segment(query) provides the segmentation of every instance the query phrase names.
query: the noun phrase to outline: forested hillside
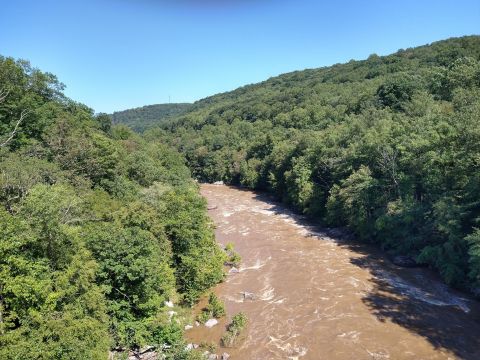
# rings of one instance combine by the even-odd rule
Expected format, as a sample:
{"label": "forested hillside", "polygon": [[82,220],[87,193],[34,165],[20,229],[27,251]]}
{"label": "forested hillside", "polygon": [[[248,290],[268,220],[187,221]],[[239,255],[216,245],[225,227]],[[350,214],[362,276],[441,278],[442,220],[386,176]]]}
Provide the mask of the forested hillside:
{"label": "forested hillside", "polygon": [[290,73],[227,93],[214,96],[195,103],[190,111],[149,132],[148,139],[164,139],[184,153],[195,177],[203,181],[223,180],[228,183],[269,191],[298,211],[331,226],[347,226],[360,239],[377,244],[389,252],[412,255],[418,262],[436,268],[448,284],[480,292],[480,124],[480,36],[451,39],[412,49],[401,50],[389,56],[370,55],[365,61],[355,61],[323,68]]}
{"label": "forested hillside", "polygon": [[121,122],[141,132],[161,118],[160,126],[140,136],[124,125],[112,125],[111,115],[95,115],[92,110],[63,96],[63,86],[54,75],[32,68],[28,62],[0,56],[0,291],[0,359],[105,359],[110,349],[120,352],[149,345],[164,353],[168,359],[193,359],[199,353],[185,350],[182,331],[190,313],[182,305],[193,305],[206,290],[224,278],[225,253],[216,245],[205,202],[190,174],[202,181],[222,181],[272,193],[296,210],[328,226],[345,226],[361,240],[374,243],[393,254],[406,254],[437,270],[448,284],[480,293],[480,36],[469,36],[440,42],[386,56],[372,55],[366,60],[286,74],[191,104],[175,104],[158,112],[147,107],[127,114]]}
{"label": "forested hillside", "polygon": [[28,62],[0,56],[0,257],[0,359],[107,359],[109,349],[134,349],[147,345],[163,349],[167,358],[186,359],[195,356],[194,352],[185,353],[182,337],[186,310],[176,305],[194,303],[205,290],[222,280],[225,255],[216,244],[211,223],[206,214],[206,205],[180,154],[160,141],[147,142],[124,126],[111,126],[111,118],[105,115],[95,116],[92,110],[67,98],[62,94],[63,86],[54,76],[31,67]]}
{"label": "forested hillside", "polygon": [[173,116],[183,114],[190,108],[191,104],[185,103],[176,103],[172,104],[161,104],[151,105],[115,112],[111,116],[113,124],[123,124],[138,132],[142,132]]}

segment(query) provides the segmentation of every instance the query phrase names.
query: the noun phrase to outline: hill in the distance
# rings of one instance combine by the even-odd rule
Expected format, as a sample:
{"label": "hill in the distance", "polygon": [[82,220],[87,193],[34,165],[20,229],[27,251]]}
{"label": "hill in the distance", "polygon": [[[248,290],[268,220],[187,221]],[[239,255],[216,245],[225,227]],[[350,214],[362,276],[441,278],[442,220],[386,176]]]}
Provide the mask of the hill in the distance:
{"label": "hill in the distance", "polygon": [[191,104],[187,103],[173,103],[171,104],[159,104],[151,105],[115,112],[110,115],[114,124],[124,124],[138,132],[142,132],[151,127],[157,125],[162,121],[173,116],[181,115],[190,109]]}
{"label": "hill in the distance", "polygon": [[194,177],[207,183],[221,180],[227,183],[270,192],[294,209],[329,227],[347,227],[358,239],[377,244],[393,256],[406,255],[420,264],[436,269],[450,285],[471,290],[480,295],[480,88],[480,36],[453,38],[414,48],[403,49],[386,56],[371,55],[365,60],[284,74],[261,82],[197,101],[187,112],[158,124],[162,129],[149,131],[146,137],[173,145],[184,154]]}

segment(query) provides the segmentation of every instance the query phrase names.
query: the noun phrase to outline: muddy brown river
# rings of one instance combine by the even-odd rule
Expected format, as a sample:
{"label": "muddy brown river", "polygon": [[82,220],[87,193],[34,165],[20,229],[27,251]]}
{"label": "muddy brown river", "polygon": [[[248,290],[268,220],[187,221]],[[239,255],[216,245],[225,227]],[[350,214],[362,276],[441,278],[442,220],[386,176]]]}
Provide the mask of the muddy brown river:
{"label": "muddy brown river", "polygon": [[[216,226],[217,241],[222,244],[232,242],[242,257],[240,272],[229,274],[225,281],[213,289],[225,303],[228,316],[214,327],[196,326],[186,332],[190,341],[198,343],[205,341],[218,343],[229,317],[242,310],[248,317],[249,321],[243,341],[235,348],[224,349],[219,346],[218,353],[228,352],[232,359],[337,359],[341,360],[384,359],[480,359],[480,307],[478,302],[447,287],[428,269],[409,269],[396,267],[378,250],[335,237],[332,233],[309,225],[302,217],[294,214],[265,195],[222,185],[202,185],[201,192],[213,209],[208,211]],[[253,293],[252,298],[245,299],[244,292]]]}

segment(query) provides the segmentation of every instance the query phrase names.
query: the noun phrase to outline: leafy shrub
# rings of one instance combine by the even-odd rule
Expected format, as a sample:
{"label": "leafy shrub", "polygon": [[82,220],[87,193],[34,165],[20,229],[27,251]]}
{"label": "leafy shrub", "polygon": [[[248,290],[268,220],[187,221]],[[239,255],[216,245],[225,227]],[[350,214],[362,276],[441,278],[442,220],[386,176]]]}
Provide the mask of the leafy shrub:
{"label": "leafy shrub", "polygon": [[241,261],[241,257],[234,249],[234,247],[233,243],[227,243],[225,247],[225,251],[227,255],[228,258],[226,262],[227,265],[238,267],[240,265]]}
{"label": "leafy shrub", "polygon": [[210,292],[208,303],[207,310],[211,313],[213,317],[218,318],[225,316],[226,312],[225,311],[224,303],[218,298],[216,294],[212,292],[211,294]]}
{"label": "leafy shrub", "polygon": [[217,296],[217,295],[212,292],[209,296],[208,304],[197,317],[197,319],[200,323],[204,323],[211,318],[218,318],[222,317],[226,315],[224,304]]}
{"label": "leafy shrub", "polygon": [[242,332],[245,328],[247,324],[248,320],[244,313],[240,312],[233,316],[231,323],[228,325],[227,330],[221,339],[221,342],[224,347],[231,347],[235,346],[238,342],[240,338]]}

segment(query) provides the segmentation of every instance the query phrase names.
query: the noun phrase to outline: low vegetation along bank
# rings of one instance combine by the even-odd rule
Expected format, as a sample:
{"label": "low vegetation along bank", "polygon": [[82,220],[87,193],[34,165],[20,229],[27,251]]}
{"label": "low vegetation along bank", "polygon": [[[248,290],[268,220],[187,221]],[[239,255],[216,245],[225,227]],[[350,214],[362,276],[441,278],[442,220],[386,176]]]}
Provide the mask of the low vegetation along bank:
{"label": "low vegetation along bank", "polygon": [[436,269],[448,284],[480,293],[480,101],[480,36],[451,39],[385,56],[370,55],[365,61],[354,61],[329,67],[290,73],[197,102],[185,113],[162,123],[159,129],[150,131],[146,136],[151,139],[161,139],[177,147],[186,157],[194,176],[203,181],[222,181],[271,192],[295,209],[329,226],[346,226],[362,240],[375,243],[392,254],[408,254],[418,262]]}

